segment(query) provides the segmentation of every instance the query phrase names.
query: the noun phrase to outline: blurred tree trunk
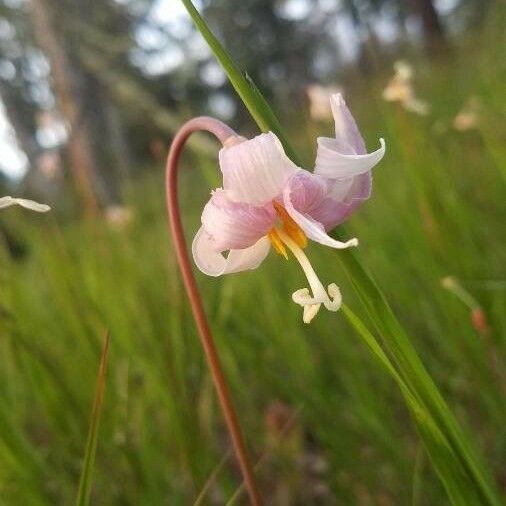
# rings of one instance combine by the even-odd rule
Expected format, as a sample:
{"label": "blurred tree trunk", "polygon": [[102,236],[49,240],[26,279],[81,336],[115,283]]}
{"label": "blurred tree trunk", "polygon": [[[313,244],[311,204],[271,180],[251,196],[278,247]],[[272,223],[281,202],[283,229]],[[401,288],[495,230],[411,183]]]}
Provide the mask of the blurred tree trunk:
{"label": "blurred tree trunk", "polygon": [[421,21],[426,39],[430,50],[443,50],[446,44],[444,28],[433,2],[433,0],[413,0],[414,7]]}
{"label": "blurred tree trunk", "polygon": [[133,154],[127,141],[125,131],[116,107],[111,101],[104,101],[107,126],[107,130],[110,132],[111,142],[111,146],[113,153],[117,156],[119,168],[118,175],[123,178],[127,177],[132,173],[133,159]]}
{"label": "blurred tree trunk", "polygon": [[97,171],[89,132],[85,123],[82,119],[83,115],[83,106],[75,86],[65,52],[53,27],[50,10],[47,0],[32,0],[31,7],[32,21],[35,35],[42,49],[48,58],[51,66],[55,94],[62,114],[70,128],[68,150],[70,165],[78,192],[81,196],[84,204],[86,213],[90,216],[96,215],[98,211],[98,204],[94,189],[94,177]]}

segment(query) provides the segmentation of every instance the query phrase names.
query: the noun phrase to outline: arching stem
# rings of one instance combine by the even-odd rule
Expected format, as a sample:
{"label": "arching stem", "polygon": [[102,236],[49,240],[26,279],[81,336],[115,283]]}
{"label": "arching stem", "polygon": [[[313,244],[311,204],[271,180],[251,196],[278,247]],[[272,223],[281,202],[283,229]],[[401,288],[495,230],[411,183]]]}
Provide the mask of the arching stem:
{"label": "arching stem", "polygon": [[223,144],[237,135],[233,130],[223,123],[213,118],[207,117],[197,117],[185,123],[174,138],[169,151],[166,167],[166,182],[167,204],[171,233],[173,238],[178,262],[182,275],[185,288],[188,295],[200,338],[221,406],[232,443],[252,505],[261,506],[262,502],[246,447],[224,375],[211,331],[204,310],[201,297],[193,274],[184,236],[179,206],[177,185],[178,179],[178,164],[181,153],[186,141],[193,132],[204,130],[213,134]]}

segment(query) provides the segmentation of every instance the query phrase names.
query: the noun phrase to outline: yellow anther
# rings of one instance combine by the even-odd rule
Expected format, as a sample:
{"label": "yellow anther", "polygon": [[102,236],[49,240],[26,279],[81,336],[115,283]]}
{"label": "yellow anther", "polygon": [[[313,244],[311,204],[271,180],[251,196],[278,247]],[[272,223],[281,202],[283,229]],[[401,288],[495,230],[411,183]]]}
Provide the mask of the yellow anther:
{"label": "yellow anther", "polygon": [[282,230],[301,248],[305,248],[307,245],[307,238],[304,232],[301,228],[293,219],[288,213],[284,207],[277,201],[273,201],[273,205],[282,223]]}
{"label": "yellow anther", "polygon": [[273,228],[268,232],[268,237],[277,253],[284,257],[287,261],[288,259],[288,255],[286,249],[277,232],[275,228]]}

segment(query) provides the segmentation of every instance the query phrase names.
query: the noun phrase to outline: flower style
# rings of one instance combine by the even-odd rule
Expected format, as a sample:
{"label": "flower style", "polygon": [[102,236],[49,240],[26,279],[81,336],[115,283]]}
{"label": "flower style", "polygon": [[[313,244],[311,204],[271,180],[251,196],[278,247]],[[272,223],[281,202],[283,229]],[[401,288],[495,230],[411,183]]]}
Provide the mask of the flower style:
{"label": "flower style", "polygon": [[42,213],[51,210],[50,206],[43,204],[38,203],[32,200],[25,199],[21,198],[14,198],[10,196],[5,196],[0,198],[0,209],[9,207],[14,205],[18,205],[27,209]]}
{"label": "flower style", "polygon": [[[341,294],[334,282],[325,289],[303,251],[309,239],[334,249],[343,249],[359,244],[355,238],[342,243],[330,237],[327,232],[347,219],[354,210],[371,195],[371,169],[384,157],[385,145],[382,138],[378,150],[368,154],[357,126],[341,95],[337,94],[330,97],[336,132],[336,138],[319,137],[314,173],[297,167],[286,155],[278,138],[271,132],[247,140],[241,137],[229,137],[219,154],[219,162],[223,177],[223,187],[214,191],[202,214],[202,224],[193,241],[192,250],[195,262],[201,271],[213,277],[257,268],[268,254],[271,244],[280,255],[288,259],[287,248],[300,263],[311,289],[301,288],[292,294],[293,301],[303,307],[303,321],[309,323],[323,304],[327,310],[337,311],[341,304]],[[228,257],[222,254],[228,250]]]}
{"label": "flower style", "polygon": [[414,73],[410,64],[402,60],[395,62],[394,67],[395,73],[383,91],[382,97],[385,101],[398,102],[408,111],[421,115],[427,115],[429,112],[429,105],[424,101],[418,98],[415,93],[412,83]]}

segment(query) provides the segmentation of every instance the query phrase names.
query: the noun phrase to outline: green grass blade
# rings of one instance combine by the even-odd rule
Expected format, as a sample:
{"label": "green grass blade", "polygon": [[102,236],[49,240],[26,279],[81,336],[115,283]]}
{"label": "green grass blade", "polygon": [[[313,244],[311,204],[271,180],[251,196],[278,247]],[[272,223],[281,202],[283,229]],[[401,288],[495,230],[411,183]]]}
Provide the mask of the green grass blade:
{"label": "green grass blade", "polygon": [[400,375],[377,341],[360,319],[344,304],[341,309],[348,321],[362,338],[369,349],[398,385],[411,413],[421,439],[432,464],[441,480],[453,504],[458,505],[477,505],[484,504],[473,482],[469,480],[465,470],[446,437],[437,426],[427,409]]}
{"label": "green grass blade", "polygon": [[409,388],[427,407],[435,422],[446,436],[456,455],[460,459],[470,478],[474,481],[482,496],[483,504],[501,505],[490,473],[486,468],[484,463],[469,443],[470,439],[463,431],[422,363],[404,330],[391,309],[380,289],[362,265],[357,257],[357,252],[350,250],[340,252],[339,258],[346,271],[353,286],[366,309],[372,321],[382,338],[384,344],[404,381]]}
{"label": "green grass blade", "polygon": [[417,450],[414,465],[413,475],[412,490],[412,499],[411,506],[422,506],[423,476],[424,460],[424,454],[423,447],[420,445]]}
{"label": "green grass blade", "polygon": [[210,474],[199,493],[192,506],[202,506],[205,502],[207,498],[207,494],[216,481],[219,474],[225,466],[229,460],[233,453],[231,448],[229,448],[220,461]]}
{"label": "green grass blade", "polygon": [[82,472],[80,478],[78,492],[76,502],[76,506],[89,506],[90,500],[93,468],[96,452],[100,419],[103,404],[109,345],[110,336],[108,331],[104,340],[99,368],[90,424],[87,440]]}

